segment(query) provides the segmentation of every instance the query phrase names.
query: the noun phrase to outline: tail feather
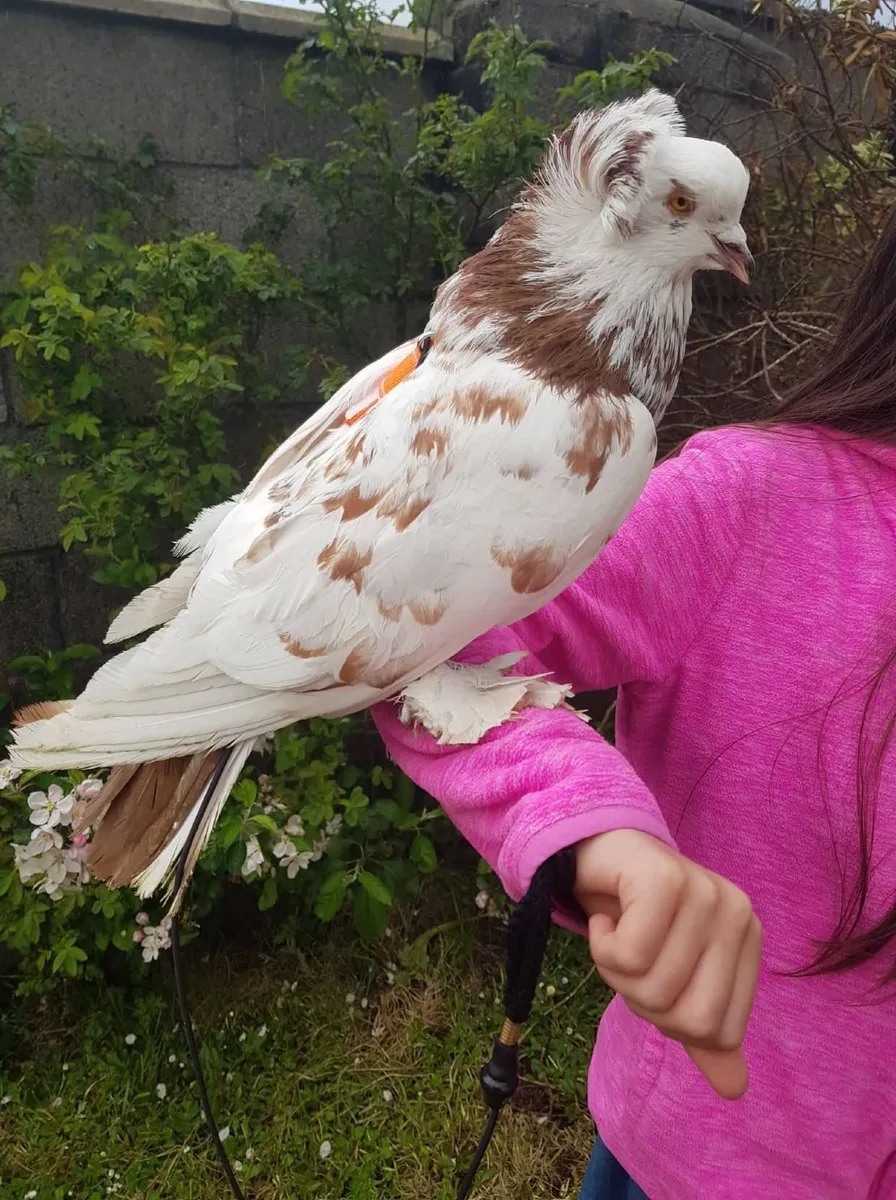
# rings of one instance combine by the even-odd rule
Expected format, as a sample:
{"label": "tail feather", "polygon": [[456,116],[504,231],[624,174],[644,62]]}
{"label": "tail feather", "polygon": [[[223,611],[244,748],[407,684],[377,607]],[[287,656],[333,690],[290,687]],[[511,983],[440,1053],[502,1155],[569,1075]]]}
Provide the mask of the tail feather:
{"label": "tail feather", "polygon": [[70,699],[61,701],[44,701],[25,706],[14,713],[13,720],[13,728],[21,728],[35,722],[47,720],[62,713],[67,712],[73,703]]}
{"label": "tail feather", "polygon": [[227,762],[214,784],[214,791],[191,849],[181,885],[172,912],[180,904],[186,884],[254,743],[250,740],[225,751],[115,768],[82,819],[81,827],[96,826],[87,860],[91,873],[115,887],[134,884],[142,898],[150,895],[170,878],[189,837],[210,783],[224,755]]}
{"label": "tail feather", "polygon": [[196,756],[140,765],[136,767],[125,766],[116,769],[94,803],[102,815],[91,843],[87,861],[92,873],[115,887],[128,884],[152,863],[193,806],[214,766],[214,757],[204,760]]}
{"label": "tail feather", "polygon": [[139,769],[137,764],[114,767],[97,796],[86,805],[82,816],[75,829],[75,833],[81,833],[90,828],[97,829],[112,803],[118,795],[130,782]]}
{"label": "tail feather", "polygon": [[[171,916],[178,911],[196,863],[208,841],[225,803],[255,743],[254,738],[242,742],[224,752],[227,756],[226,764],[214,785],[214,790],[192,843],[178,891],[172,896],[174,872],[178,861],[190,837],[201,807],[206,799],[206,788],[219,761],[217,756],[205,759],[196,786],[189,788],[189,796],[194,802],[184,818],[169,826],[170,837],[153,860],[132,880],[141,898],[149,896],[165,883],[169,885],[166,898],[171,898]],[[184,803],[188,798],[185,793],[181,798]]]}

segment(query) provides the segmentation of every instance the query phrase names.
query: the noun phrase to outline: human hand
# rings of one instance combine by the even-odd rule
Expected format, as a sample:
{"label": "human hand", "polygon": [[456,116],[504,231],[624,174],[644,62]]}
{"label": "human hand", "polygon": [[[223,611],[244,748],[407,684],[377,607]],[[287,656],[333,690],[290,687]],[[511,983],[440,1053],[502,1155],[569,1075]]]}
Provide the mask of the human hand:
{"label": "human hand", "polygon": [[586,839],[574,848],[576,863],[575,897],[587,915],[591,956],[601,976],[620,995],[631,1010],[680,1043],[713,1088],[724,1099],[738,1099],[749,1085],[742,1045],[756,989],[762,941],[761,927],[747,896],[732,883],[688,860],[655,838],[640,831],[620,829]]}

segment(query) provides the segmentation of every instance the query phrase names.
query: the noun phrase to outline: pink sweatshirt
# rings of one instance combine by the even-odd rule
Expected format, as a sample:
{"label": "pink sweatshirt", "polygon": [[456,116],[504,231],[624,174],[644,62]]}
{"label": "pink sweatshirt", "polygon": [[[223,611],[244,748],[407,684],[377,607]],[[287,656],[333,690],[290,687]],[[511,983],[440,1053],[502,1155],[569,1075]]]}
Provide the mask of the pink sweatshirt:
{"label": "pink sweatshirt", "polygon": [[[614,999],[602,1021],[589,1076],[590,1107],[606,1144],[652,1200],[847,1200],[896,1197],[896,992],[869,993],[880,973],[878,964],[827,977],[787,977],[811,957],[813,940],[830,935],[840,910],[841,877],[850,890],[857,865],[856,751],[868,680],[896,644],[896,449],[811,430],[767,433],[729,429],[697,436],[679,457],[657,468],[636,509],[593,567],[556,602],[513,628],[493,631],[465,651],[465,661],[484,661],[515,647],[531,652],[522,670],[549,670],[580,692],[619,686],[616,749],[568,711],[531,711],[474,747],[438,748],[428,736],[402,728],[391,705],[380,706],[375,717],[394,759],[430,794],[498,873],[511,897],[520,897],[538,865],[554,851],[616,827],[647,831],[733,881],[749,894],[766,933],[761,980],[745,1048],[751,1074],[750,1092],[735,1104],[717,1099],[682,1050]],[[896,894],[896,754],[883,767],[876,814],[868,919],[880,917]],[[872,736],[896,705],[891,686],[870,714]]]}

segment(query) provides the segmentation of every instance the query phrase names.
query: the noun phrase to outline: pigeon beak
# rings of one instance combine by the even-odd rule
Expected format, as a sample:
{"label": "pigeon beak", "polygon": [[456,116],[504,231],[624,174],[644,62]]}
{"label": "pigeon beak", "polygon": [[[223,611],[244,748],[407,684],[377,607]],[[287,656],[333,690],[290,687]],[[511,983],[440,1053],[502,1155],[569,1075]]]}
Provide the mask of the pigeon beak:
{"label": "pigeon beak", "polygon": [[737,240],[727,240],[714,236],[712,240],[716,248],[715,261],[719,264],[720,268],[730,273],[739,281],[745,285],[749,285],[751,278],[751,270],[754,264],[753,258],[747,246],[745,238],[741,231],[741,237]]}

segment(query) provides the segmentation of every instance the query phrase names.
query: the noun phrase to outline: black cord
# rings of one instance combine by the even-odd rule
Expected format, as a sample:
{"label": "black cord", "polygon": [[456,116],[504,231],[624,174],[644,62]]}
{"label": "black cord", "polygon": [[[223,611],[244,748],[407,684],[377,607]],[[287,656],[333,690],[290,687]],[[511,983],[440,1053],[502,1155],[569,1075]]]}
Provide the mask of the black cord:
{"label": "black cord", "polygon": [[[198,1092],[203,1116],[223,1171],[235,1200],[245,1200],[218,1132],[217,1124],[214,1118],[196,1043],[188,1002],[180,945],[180,915],[175,915],[171,922],[171,950],[177,1000],[181,1023]],[[180,890],[186,869],[186,864],[200,827],[228,762],[229,753],[223,752],[209,783],[177,864],[173,891],[176,896]]]}
{"label": "black cord", "polygon": [[519,1084],[518,1044],[522,1026],[530,1015],[552,925],[553,908],[556,902],[568,903],[575,878],[575,864],[572,850],[563,850],[538,867],[525,895],[512,913],[508,924],[504,1005],[505,1023],[500,1035],[494,1040],[491,1058],[480,1074],[483,1096],[490,1110],[484,1131],[471,1163],[458,1188],[457,1200],[467,1200],[477,1173],[493,1136],[501,1109],[513,1096]]}
{"label": "black cord", "polygon": [[458,1188],[457,1195],[457,1200],[467,1200],[470,1194],[475,1177],[491,1141],[494,1132],[500,1115],[500,1108],[492,1108],[489,1112],[484,1133],[477,1147],[469,1167]]}

